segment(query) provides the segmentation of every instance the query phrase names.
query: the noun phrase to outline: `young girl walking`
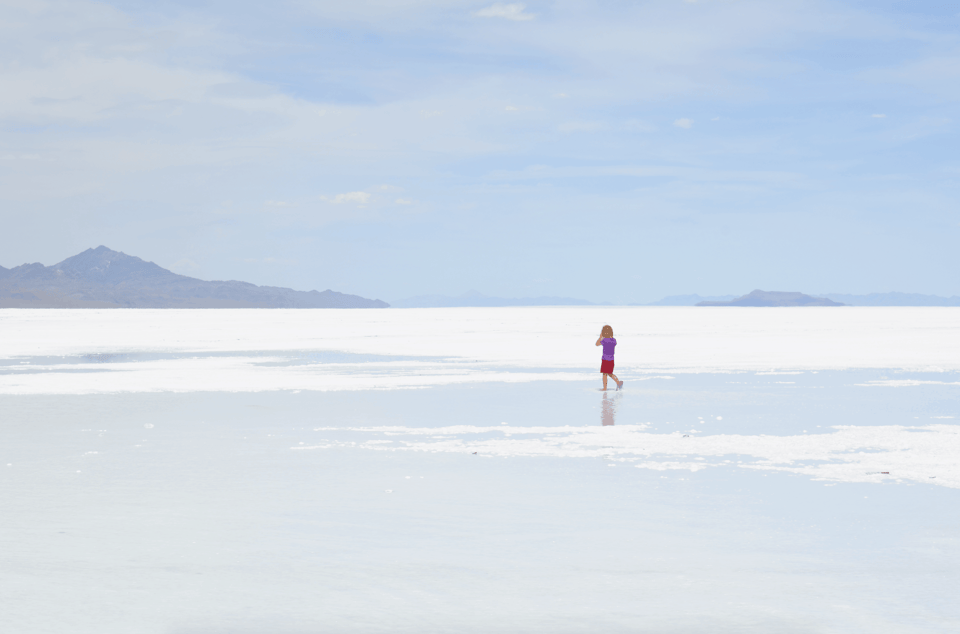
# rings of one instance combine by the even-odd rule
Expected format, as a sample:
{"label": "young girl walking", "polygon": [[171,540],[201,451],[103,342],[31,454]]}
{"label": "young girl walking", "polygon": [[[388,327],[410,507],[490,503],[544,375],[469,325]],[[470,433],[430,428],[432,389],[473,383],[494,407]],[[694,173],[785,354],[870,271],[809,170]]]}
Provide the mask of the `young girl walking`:
{"label": "young girl walking", "polygon": [[603,391],[607,391],[607,377],[610,376],[617,386],[618,391],[622,388],[623,382],[618,380],[615,374],[613,374],[614,366],[614,352],[617,342],[613,335],[612,327],[608,325],[604,325],[601,331],[601,335],[596,342],[596,346],[603,346],[601,369],[603,380]]}

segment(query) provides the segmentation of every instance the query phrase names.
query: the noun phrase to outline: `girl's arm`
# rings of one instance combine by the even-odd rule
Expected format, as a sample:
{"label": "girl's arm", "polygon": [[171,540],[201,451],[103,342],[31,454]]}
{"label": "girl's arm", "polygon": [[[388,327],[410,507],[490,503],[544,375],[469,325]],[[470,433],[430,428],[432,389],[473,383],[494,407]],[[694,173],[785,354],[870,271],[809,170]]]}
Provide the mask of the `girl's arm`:
{"label": "girl's arm", "polygon": [[598,346],[602,345],[603,336],[601,335],[596,342],[595,345]]}

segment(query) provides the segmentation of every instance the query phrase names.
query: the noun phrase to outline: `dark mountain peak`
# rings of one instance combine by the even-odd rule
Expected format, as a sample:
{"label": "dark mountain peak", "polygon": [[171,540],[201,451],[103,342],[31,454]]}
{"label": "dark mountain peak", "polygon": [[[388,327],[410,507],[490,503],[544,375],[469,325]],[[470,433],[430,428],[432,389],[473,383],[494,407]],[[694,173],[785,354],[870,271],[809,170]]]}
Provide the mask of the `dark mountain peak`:
{"label": "dark mountain peak", "polygon": [[704,301],[695,305],[700,306],[730,306],[753,307],[778,307],[801,306],[842,306],[845,305],[825,298],[811,296],[798,292],[788,292],[766,291],[758,289],[748,294],[730,301]]}
{"label": "dark mountain peak", "polygon": [[0,307],[52,307],[75,308],[87,307],[174,308],[387,308],[386,302],[330,291],[308,293],[285,288],[261,286],[239,281],[205,281],[176,274],[157,265],[101,245],[94,249],[88,249],[53,266],[45,267],[41,264],[25,264],[0,274]]}
{"label": "dark mountain peak", "polygon": [[95,248],[89,248],[78,254],[65,259],[61,262],[51,267],[61,270],[77,272],[86,271],[93,269],[109,267],[111,263],[124,260],[129,258],[134,260],[143,261],[138,258],[131,256],[127,256],[126,253],[114,251],[102,245]]}
{"label": "dark mountain peak", "polygon": [[94,249],[88,249],[79,254],[66,259],[50,268],[68,276],[86,281],[109,284],[118,284],[127,282],[154,281],[167,278],[172,279],[181,277],[151,262],[147,262],[138,257],[115,251],[102,245]]}
{"label": "dark mountain peak", "polygon": [[38,263],[26,263],[9,270],[8,277],[16,277],[20,279],[31,280],[39,280],[53,276],[43,264]]}

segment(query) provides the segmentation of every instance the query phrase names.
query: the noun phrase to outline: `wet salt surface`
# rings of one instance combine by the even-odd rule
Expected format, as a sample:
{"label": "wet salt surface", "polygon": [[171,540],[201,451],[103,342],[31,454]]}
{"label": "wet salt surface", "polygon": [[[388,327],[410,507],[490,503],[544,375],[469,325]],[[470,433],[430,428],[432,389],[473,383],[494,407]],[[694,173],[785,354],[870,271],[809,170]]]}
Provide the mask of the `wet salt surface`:
{"label": "wet salt surface", "polygon": [[[0,396],[5,432],[0,471],[0,607],[16,631],[145,632],[450,631],[802,631],[952,632],[960,622],[953,595],[960,578],[957,489],[914,481],[890,466],[891,476],[867,475],[871,460],[901,459],[917,449],[853,439],[853,474],[830,472],[850,462],[821,454],[793,462],[796,472],[784,472],[755,451],[758,443],[795,458],[809,441],[848,433],[831,428],[804,439],[798,427],[838,421],[820,415],[834,406],[870,419],[857,433],[896,426],[949,427],[960,409],[951,388],[864,388],[859,373],[839,374],[827,400],[808,400],[785,386],[729,387],[729,375],[665,378],[657,388],[602,394],[593,385],[562,382],[460,386],[401,391]],[[655,454],[636,453],[632,435],[659,439]],[[510,445],[533,440],[535,451]]]}
{"label": "wet salt surface", "polygon": [[[132,359],[91,361],[67,348],[94,350],[98,335],[70,343],[42,343],[35,355],[8,356],[0,372],[0,609],[6,627],[18,632],[383,632],[396,630],[502,632],[955,632],[960,628],[954,589],[960,585],[960,520],[957,465],[960,373],[948,366],[930,372],[924,346],[894,351],[901,365],[888,367],[770,367],[761,350],[710,360],[727,371],[693,373],[676,366],[619,369],[626,391],[601,393],[596,372],[576,366],[536,366],[542,359],[496,364],[476,349],[399,350],[405,357],[358,351],[267,348],[256,336],[235,343],[236,350],[203,350],[212,336],[197,328],[188,341]],[[89,383],[71,383],[55,370],[96,364]],[[12,364],[42,366],[26,390]],[[919,341],[923,336],[901,331],[893,340]],[[233,372],[227,378],[208,376],[213,366]],[[297,375],[297,389],[274,387]],[[908,328],[894,319],[883,328]]]}

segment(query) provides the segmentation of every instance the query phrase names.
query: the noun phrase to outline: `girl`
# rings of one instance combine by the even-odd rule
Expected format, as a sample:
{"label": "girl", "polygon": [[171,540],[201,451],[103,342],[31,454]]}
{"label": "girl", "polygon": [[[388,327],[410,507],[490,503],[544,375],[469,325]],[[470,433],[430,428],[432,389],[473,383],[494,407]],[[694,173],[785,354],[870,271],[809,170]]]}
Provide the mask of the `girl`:
{"label": "girl", "polygon": [[622,388],[623,382],[619,381],[613,372],[614,366],[614,350],[617,342],[613,335],[612,327],[608,325],[604,325],[600,336],[596,342],[596,346],[603,346],[603,350],[601,366],[601,372],[603,376],[603,391],[607,391],[607,377],[611,376],[617,386],[618,391]]}

